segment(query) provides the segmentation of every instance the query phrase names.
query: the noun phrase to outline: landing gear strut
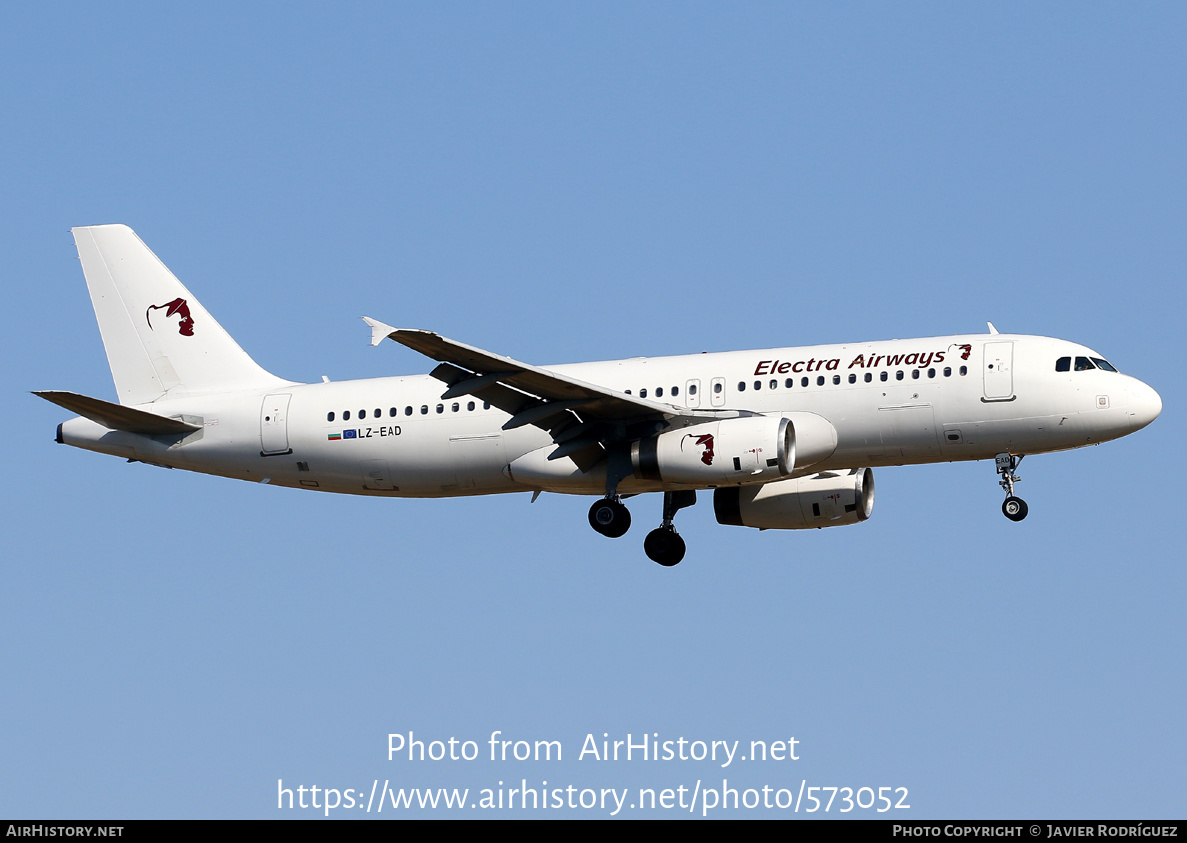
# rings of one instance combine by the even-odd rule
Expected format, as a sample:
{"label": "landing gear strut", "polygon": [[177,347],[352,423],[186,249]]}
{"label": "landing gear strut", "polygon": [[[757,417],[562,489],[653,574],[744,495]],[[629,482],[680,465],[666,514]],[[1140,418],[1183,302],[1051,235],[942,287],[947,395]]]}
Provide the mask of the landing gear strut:
{"label": "landing gear strut", "polygon": [[659,564],[668,567],[676,565],[683,559],[686,552],[686,544],[676,531],[673,522],[676,513],[681,509],[696,504],[696,491],[687,490],[683,491],[664,493],[663,520],[662,525],[648,534],[644,543],[644,550],[648,557]]}
{"label": "landing gear strut", "polygon": [[1025,501],[1014,495],[1014,484],[1022,479],[1014,473],[1024,456],[1016,456],[1006,453],[996,455],[996,469],[1001,478],[999,484],[1007,494],[1002,506],[1003,513],[1009,520],[1017,522],[1022,520],[1028,515],[1028,507]]}
{"label": "landing gear strut", "polygon": [[630,462],[629,451],[621,447],[611,448],[608,456],[606,485],[604,498],[595,502],[589,510],[589,522],[592,528],[601,535],[612,538],[619,538],[627,532],[631,524],[631,516],[629,510],[621,503],[621,499],[617,492],[617,486],[621,479],[630,475],[632,470]]}

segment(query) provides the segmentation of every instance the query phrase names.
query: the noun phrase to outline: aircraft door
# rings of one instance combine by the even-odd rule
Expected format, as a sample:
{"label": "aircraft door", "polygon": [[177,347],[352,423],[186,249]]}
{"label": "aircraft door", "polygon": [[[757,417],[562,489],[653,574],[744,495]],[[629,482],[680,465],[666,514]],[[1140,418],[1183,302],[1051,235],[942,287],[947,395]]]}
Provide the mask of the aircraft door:
{"label": "aircraft door", "polygon": [[686,382],[685,392],[686,398],[686,405],[690,408],[698,408],[701,406],[700,383],[700,379],[691,379]]}
{"label": "aircraft door", "polygon": [[503,470],[507,464],[502,434],[496,432],[487,434],[454,436],[449,439],[449,447],[457,481],[457,486],[463,489],[487,489],[496,488],[509,484]]}
{"label": "aircraft door", "polygon": [[1012,362],[1013,342],[989,342],[984,345],[984,361],[983,366],[984,394],[985,400],[1010,400],[1014,397],[1012,381]]}
{"label": "aircraft door", "polygon": [[287,419],[291,394],[277,394],[266,396],[262,404],[260,420],[261,456],[289,454],[293,452],[288,444]]}
{"label": "aircraft door", "polygon": [[725,378],[714,378],[711,382],[711,404],[716,407],[724,406],[725,402]]}
{"label": "aircraft door", "polygon": [[940,455],[940,444],[936,429],[934,409],[931,404],[919,403],[881,405],[877,413],[883,446],[888,456],[899,455],[905,460],[919,460],[934,459]]}

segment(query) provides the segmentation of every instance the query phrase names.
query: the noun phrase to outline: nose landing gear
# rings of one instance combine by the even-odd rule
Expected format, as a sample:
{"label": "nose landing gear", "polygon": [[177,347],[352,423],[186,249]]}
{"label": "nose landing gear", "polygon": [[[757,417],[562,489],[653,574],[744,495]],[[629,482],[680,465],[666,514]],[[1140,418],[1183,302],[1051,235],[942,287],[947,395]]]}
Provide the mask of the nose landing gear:
{"label": "nose landing gear", "polygon": [[996,455],[996,471],[1002,478],[999,482],[1007,496],[1002,506],[1003,513],[1009,520],[1017,522],[1023,520],[1028,515],[1028,507],[1025,501],[1014,495],[1014,484],[1022,479],[1014,473],[1024,456],[1016,456],[1006,453]]}
{"label": "nose landing gear", "polygon": [[1004,515],[1009,519],[1013,521],[1020,521],[1024,519],[1028,513],[1028,507],[1025,501],[1015,496],[1008,496],[1003,503],[1002,510]]}
{"label": "nose landing gear", "polygon": [[675,516],[679,509],[694,505],[696,501],[696,493],[692,490],[664,493],[663,520],[661,526],[650,532],[644,541],[644,550],[648,557],[659,564],[668,567],[678,564],[684,557],[686,550],[686,544],[676,531],[673,522]]}

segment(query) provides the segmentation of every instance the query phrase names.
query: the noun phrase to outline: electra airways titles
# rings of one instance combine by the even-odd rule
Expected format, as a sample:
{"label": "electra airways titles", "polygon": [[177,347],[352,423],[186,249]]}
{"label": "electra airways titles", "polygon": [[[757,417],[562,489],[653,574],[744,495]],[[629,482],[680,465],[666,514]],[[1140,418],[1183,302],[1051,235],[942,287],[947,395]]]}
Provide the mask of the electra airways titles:
{"label": "electra airways titles", "polygon": [[643,542],[648,557],[664,566],[678,564],[686,546],[672,525],[677,511],[695,503],[697,490],[711,490],[718,523],[764,529],[803,529],[853,524],[870,518],[874,497],[872,467],[994,458],[1005,497],[1003,513],[1016,522],[1027,516],[1027,505],[1013,493],[1021,456],[1077,448],[1124,436],[1150,423],[1161,413],[1161,398],[1150,386],[1119,372],[1096,351],[1058,339],[997,333],[917,339],[622,360],[539,367],[419,330],[398,329],[365,316],[375,346],[387,337],[438,362],[430,374],[307,384],[281,379],[261,369],[127,226],[103,225],[72,230],[118,394],[118,404],[69,392],[43,391],[36,394],[78,415],[57,429],[57,442],[150,464],[316,491],[396,497],[443,497],[529,491],[598,495],[588,514],[592,528],[606,537],[621,537],[632,521],[622,498],[649,492],[663,493],[662,523]]}

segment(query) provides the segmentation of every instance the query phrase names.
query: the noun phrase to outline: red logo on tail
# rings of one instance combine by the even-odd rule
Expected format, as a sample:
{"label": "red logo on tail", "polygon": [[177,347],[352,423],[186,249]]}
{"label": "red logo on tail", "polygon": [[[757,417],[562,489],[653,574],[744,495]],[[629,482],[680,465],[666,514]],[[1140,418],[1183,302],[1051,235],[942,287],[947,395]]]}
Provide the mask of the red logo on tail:
{"label": "red logo on tail", "polygon": [[179,334],[183,336],[194,336],[194,322],[185,299],[179,298],[162,305],[150,305],[146,311],[146,320],[151,330],[153,329],[151,315],[153,311],[166,309],[165,317],[170,317],[177,313],[180,317],[178,328]]}

